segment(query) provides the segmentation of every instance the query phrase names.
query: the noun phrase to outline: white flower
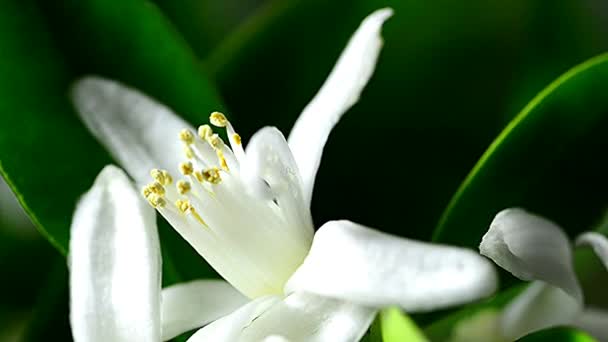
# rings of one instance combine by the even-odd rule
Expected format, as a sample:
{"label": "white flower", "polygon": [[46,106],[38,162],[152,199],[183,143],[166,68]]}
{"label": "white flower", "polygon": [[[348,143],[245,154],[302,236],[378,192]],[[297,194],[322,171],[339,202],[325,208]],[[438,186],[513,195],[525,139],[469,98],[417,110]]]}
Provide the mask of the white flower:
{"label": "white flower", "polygon": [[425,311],[468,302],[490,294],[496,288],[496,278],[492,264],[470,250],[418,242],[391,236],[348,221],[332,221],[325,224],[315,234],[309,209],[314,181],[328,135],[343,113],[355,103],[373,71],[382,43],[379,33],[383,22],[393,13],[390,9],[382,9],[368,16],[354,35],[324,85],[298,119],[287,142],[278,129],[267,127],[256,132],[244,151],[240,137],[222,113],[212,113],[211,123],[226,128],[230,142],[230,148],[205,124],[197,132],[166,108],[134,90],[101,78],[85,78],[74,88],[74,100],[82,118],[93,133],[110,151],[140,186],[150,182],[149,171],[152,167],[152,182],[143,187],[143,195],[171,224],[238,292],[225,283],[196,283],[190,287],[182,285],[163,291],[161,305],[158,300],[158,246],[153,218],[133,197],[133,190],[124,176],[114,168],[106,170],[80,204],[74,220],[71,247],[72,324],[77,341],[166,340],[180,333],[205,324],[245,301],[240,292],[251,300],[244,306],[199,330],[190,341],[284,341],[356,341],[365,333],[378,308],[396,304],[409,311]]}
{"label": "white flower", "polygon": [[[495,337],[497,341],[514,340],[533,332],[543,329],[560,325],[574,326],[583,329],[602,341],[608,341],[608,312],[585,306],[582,291],[574,271],[572,247],[568,237],[555,223],[520,209],[505,209],[495,216],[488,232],[484,236],[480,246],[481,254],[488,256],[496,263],[522,280],[533,280],[532,284],[514,299],[496,316],[498,332],[494,331],[489,335]],[[591,246],[608,270],[608,239],[599,233],[588,232],[579,236],[576,241],[576,246]],[[492,341],[487,335],[483,341]]]}

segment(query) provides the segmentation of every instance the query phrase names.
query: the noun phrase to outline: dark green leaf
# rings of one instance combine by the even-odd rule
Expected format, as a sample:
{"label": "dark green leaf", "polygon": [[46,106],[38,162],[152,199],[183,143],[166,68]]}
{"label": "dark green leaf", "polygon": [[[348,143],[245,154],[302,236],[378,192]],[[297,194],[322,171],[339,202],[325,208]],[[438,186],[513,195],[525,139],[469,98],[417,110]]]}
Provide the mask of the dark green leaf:
{"label": "dark green leaf", "polygon": [[602,156],[608,148],[605,132],[608,128],[608,101],[604,91],[608,86],[608,55],[600,55],[572,69],[557,79],[535,97],[495,140],[465,180],[445,211],[434,237],[436,241],[473,247],[478,244],[495,214],[502,209],[514,206],[521,206],[556,221],[572,234],[582,231],[596,222],[606,208],[606,194],[608,190],[608,160]]}

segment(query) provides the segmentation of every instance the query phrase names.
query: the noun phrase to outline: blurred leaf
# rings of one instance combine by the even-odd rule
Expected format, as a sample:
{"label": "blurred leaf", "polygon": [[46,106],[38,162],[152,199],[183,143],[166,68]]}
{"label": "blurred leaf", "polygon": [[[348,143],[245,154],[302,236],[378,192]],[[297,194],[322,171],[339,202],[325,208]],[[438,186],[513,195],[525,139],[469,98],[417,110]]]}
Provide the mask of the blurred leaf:
{"label": "blurred leaf", "polygon": [[565,327],[558,327],[545,330],[528,335],[518,340],[518,341],[523,342],[549,341],[572,342],[594,342],[598,341],[584,332],[577,329]]}
{"label": "blurred leaf", "polygon": [[380,311],[380,319],[382,339],[385,342],[400,342],[404,341],[413,342],[424,342],[428,340],[413,321],[406,315],[397,308],[391,308]]}
{"label": "blurred leaf", "polygon": [[[145,1],[66,1],[42,3],[48,17],[44,19],[36,5],[28,1],[0,5],[0,48],[3,58],[0,68],[0,92],[2,99],[0,106],[0,165],[10,184],[16,191],[37,226],[62,253],[66,253],[72,212],[78,197],[89,188],[100,169],[111,160],[108,155],[86,130],[75,114],[67,96],[68,89],[76,74],[94,73],[114,78],[139,88],[171,107],[194,124],[207,122],[208,113],[223,106],[214,89],[199,67],[197,59],[156,8]],[[165,263],[164,284],[170,284],[183,277],[190,279],[214,274],[204,262],[173,229],[161,223],[161,233],[168,242],[162,244]],[[53,42],[59,42],[60,50]],[[37,47],[34,54],[31,46]]]}
{"label": "blurred leaf", "polygon": [[604,92],[608,85],[608,55],[601,55],[575,67],[557,79],[535,97],[495,140],[465,180],[447,208],[437,228],[434,239],[441,242],[474,247],[488,228],[493,216],[502,209],[514,206],[521,206],[556,221],[572,235],[584,230],[599,218],[607,206],[608,179],[606,175],[608,163],[602,156],[608,148],[605,132],[608,128],[608,102]]}
{"label": "blurred leaf", "polygon": [[[180,1],[164,0],[152,0],[175,25],[190,44],[200,58],[206,57],[222,40],[226,34],[232,31],[253,11],[258,9],[264,1],[258,0],[250,0],[246,1],[238,0],[209,1],[199,0],[184,0]],[[279,0],[286,2],[290,1]]]}
{"label": "blurred leaf", "polygon": [[18,194],[21,202],[37,227],[64,255],[67,249],[70,218],[77,198],[89,187],[94,176],[109,159],[77,119],[66,99],[66,93],[69,81],[66,69],[58,53],[54,48],[40,12],[31,1],[10,2],[0,4],[0,52],[2,56],[0,86],[0,168],[9,183]]}
{"label": "blurred leaf", "polygon": [[194,124],[206,123],[210,112],[224,108],[215,88],[203,71],[194,53],[171,24],[162,14],[156,6],[145,0],[91,0],[83,1],[61,0],[51,2],[41,1],[41,5],[45,8],[54,34],[71,66],[78,73],[91,73],[103,75],[133,86],[172,108],[178,114]]}
{"label": "blurred leaf", "polygon": [[36,305],[27,325],[23,338],[19,341],[28,342],[41,341],[45,340],[52,341],[71,341],[71,336],[69,322],[69,301],[68,272],[67,265],[64,259],[57,256],[53,258],[54,264],[50,271],[48,276],[39,290],[36,297],[37,301]]}
{"label": "blurred leaf", "polygon": [[573,65],[608,48],[608,36],[603,34],[600,15],[578,0],[552,1],[525,1],[474,0],[465,2],[443,1],[391,1],[369,0],[347,1],[275,1],[262,19],[254,18],[224,41],[204,63],[216,79],[228,106],[239,119],[234,122],[245,139],[262,125],[276,125],[286,134],[302,109],[318,90],[348,39],[363,18],[378,7],[393,6],[396,13],[383,28],[384,46],[376,72],[357,105],[344,117],[329,139],[317,180],[312,207],[317,226],[330,219],[345,218],[405,236],[428,240],[449,199],[479,157],[520,106],[521,98],[529,99],[546,84]]}

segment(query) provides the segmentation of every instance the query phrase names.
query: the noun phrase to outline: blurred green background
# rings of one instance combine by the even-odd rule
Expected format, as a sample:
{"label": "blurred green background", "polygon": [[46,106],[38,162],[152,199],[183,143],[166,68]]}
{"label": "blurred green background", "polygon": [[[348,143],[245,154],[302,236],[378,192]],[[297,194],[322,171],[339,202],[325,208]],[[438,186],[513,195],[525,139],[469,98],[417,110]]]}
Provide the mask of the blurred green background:
{"label": "blurred green background", "polygon": [[[0,201],[0,264],[3,272],[0,295],[0,341],[69,339],[65,257],[71,214],[78,197],[90,186],[98,170],[112,160],[78,120],[67,97],[70,83],[84,74],[99,74],[132,85],[159,99],[193,124],[203,124],[212,110],[224,109],[245,141],[260,127],[273,124],[287,134],[301,110],[319,89],[349,37],[365,16],[380,7],[391,6],[396,12],[383,29],[385,44],[375,73],[358,104],[347,113],[328,139],[311,208],[317,226],[328,220],[344,218],[402,236],[446,242],[475,248],[495,213],[508,206],[522,206],[546,216],[563,225],[570,235],[596,227],[608,206],[608,171],[606,130],[608,126],[608,67],[604,66],[556,96],[491,159],[488,173],[479,175],[470,189],[445,211],[464,179],[500,132],[543,88],[575,65],[608,50],[608,3],[604,0],[551,0],[387,1],[365,0],[337,1],[307,0],[220,1],[198,0],[59,0],[55,1],[11,0],[0,3],[0,165],[8,180],[19,193],[40,232],[36,232],[31,224],[13,218],[14,208]],[[161,225],[165,285],[215,273],[166,225]],[[437,321],[442,314],[413,317],[422,325]],[[514,282],[504,276],[503,288]]]}

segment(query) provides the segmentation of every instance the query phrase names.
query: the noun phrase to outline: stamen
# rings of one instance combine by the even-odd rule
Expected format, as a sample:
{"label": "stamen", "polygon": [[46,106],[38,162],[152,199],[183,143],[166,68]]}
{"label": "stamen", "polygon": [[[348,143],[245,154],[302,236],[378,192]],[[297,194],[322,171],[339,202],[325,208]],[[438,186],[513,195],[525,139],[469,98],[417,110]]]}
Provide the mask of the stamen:
{"label": "stamen", "polygon": [[184,163],[180,163],[179,166],[180,172],[184,175],[190,175],[195,171],[191,162],[182,162]]}
{"label": "stamen", "polygon": [[173,180],[172,177],[166,170],[152,169],[150,172],[151,177],[155,180],[162,185],[167,185],[171,184]]}
{"label": "stamen", "polygon": [[205,140],[215,149],[220,149],[223,144],[222,140],[221,139],[218,135],[219,134],[212,134]]}
{"label": "stamen", "polygon": [[174,203],[180,212],[187,215],[189,214],[193,217],[200,223],[206,227],[208,227],[208,226],[202,218],[188,200],[178,200]]}
{"label": "stamen", "polygon": [[212,128],[208,125],[200,125],[198,129],[198,134],[201,139],[205,141],[213,134],[213,132]]}
{"label": "stamen", "polygon": [[221,182],[221,178],[220,174],[219,169],[214,167],[215,168],[210,168],[204,171],[202,174],[203,179],[208,182],[214,184],[218,184]]}
{"label": "stamen", "polygon": [[177,189],[180,194],[183,195],[190,191],[191,189],[191,184],[188,182],[183,180],[179,180],[176,184]]}
{"label": "stamen", "polygon": [[184,129],[180,131],[179,137],[181,141],[188,145],[192,144],[194,141],[194,136],[192,132],[186,129]]}
{"label": "stamen", "polygon": [[184,152],[185,156],[189,159],[193,159],[195,155],[194,156],[194,152],[190,146],[186,145],[185,147],[184,145]]}
{"label": "stamen", "polygon": [[226,171],[229,171],[229,168],[226,160],[222,151],[222,150],[217,149],[216,152],[218,159],[219,159],[221,168]]}
{"label": "stamen", "polygon": [[193,176],[194,174],[194,176],[198,181],[202,183],[204,180],[202,173],[199,171],[194,171]]}
{"label": "stamen", "polygon": [[164,198],[160,195],[152,193],[146,197],[146,198],[151,206],[155,208],[162,208],[166,206],[166,202]]}
{"label": "stamen", "polygon": [[235,133],[233,135],[233,139],[237,145],[241,145],[242,144],[242,140],[239,134]]}
{"label": "stamen", "polygon": [[213,112],[210,116],[210,122],[214,125],[218,127],[223,127],[227,126],[228,122],[228,121],[224,114],[219,112]]}

